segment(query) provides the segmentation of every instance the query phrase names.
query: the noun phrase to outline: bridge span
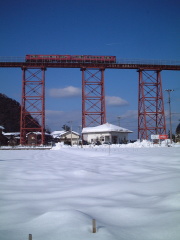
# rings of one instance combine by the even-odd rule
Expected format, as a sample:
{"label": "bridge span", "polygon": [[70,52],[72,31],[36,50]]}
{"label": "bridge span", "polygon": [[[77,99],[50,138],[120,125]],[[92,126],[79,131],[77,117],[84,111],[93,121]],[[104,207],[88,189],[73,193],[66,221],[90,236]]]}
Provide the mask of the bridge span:
{"label": "bridge span", "polygon": [[0,57],[0,67],[15,68],[25,68],[23,67],[30,68],[62,68],[94,68],[103,69],[101,68],[108,69],[134,69],[161,70],[180,70],[180,61],[168,60],[153,60],[125,59],[117,59],[116,63],[100,63],[96,62],[90,63],[72,61],[74,62],[42,62],[44,61],[38,62],[39,61],[35,62],[36,61],[30,62],[26,62],[24,57]]}

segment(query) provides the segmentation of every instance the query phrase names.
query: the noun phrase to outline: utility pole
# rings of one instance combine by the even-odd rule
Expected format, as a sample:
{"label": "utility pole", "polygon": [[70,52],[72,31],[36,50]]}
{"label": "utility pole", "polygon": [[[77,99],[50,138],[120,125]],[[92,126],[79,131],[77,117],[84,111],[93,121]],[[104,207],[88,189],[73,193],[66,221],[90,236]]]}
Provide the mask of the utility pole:
{"label": "utility pole", "polygon": [[168,89],[164,90],[168,93],[168,97],[169,111],[170,125],[170,135],[171,145],[172,143],[172,126],[171,111],[171,102],[170,93],[174,91],[173,89]]}
{"label": "utility pole", "polygon": [[71,136],[71,147],[72,145],[72,122],[74,121],[70,121],[67,123],[70,123]]}
{"label": "utility pole", "polygon": [[120,128],[120,121],[121,117],[120,116],[116,117],[118,118],[118,125]]}
{"label": "utility pole", "polygon": [[80,125],[78,126],[79,130],[79,134],[81,135],[82,125]]}

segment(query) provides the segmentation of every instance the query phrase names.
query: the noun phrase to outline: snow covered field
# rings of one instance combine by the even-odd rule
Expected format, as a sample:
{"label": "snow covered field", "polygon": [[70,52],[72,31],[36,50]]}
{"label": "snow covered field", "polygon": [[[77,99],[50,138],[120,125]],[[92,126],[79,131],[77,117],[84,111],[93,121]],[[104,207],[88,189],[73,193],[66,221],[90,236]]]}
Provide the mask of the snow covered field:
{"label": "snow covered field", "polygon": [[[92,148],[88,146],[85,148],[57,147],[56,150],[8,150],[0,151],[0,240],[23,240],[28,239],[28,236],[31,232],[34,240],[89,240],[93,239],[102,240],[180,240],[180,147],[170,147],[138,148],[118,147],[114,148],[109,146]],[[97,223],[97,233],[92,233],[92,219],[96,219]]]}

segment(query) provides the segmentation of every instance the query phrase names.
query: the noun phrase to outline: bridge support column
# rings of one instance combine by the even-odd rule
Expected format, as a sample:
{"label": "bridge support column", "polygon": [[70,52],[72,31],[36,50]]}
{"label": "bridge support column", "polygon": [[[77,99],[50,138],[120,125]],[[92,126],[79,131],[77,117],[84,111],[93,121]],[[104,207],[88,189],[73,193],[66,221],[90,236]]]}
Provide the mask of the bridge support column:
{"label": "bridge support column", "polygon": [[143,139],[150,139],[151,135],[162,134],[166,134],[166,125],[165,120],[164,105],[162,89],[162,84],[160,70],[157,71],[139,70],[139,80],[138,113],[138,138],[142,140]]}
{"label": "bridge support column", "polygon": [[83,68],[81,69],[82,73],[82,128],[87,127],[89,127],[99,125],[106,123],[106,116],[105,99],[104,78],[104,70],[106,69],[91,69]]}
{"label": "bridge support column", "polygon": [[20,131],[20,144],[22,145],[27,144],[27,133],[30,132],[37,132],[41,133],[39,139],[37,136],[37,144],[41,144],[44,145],[45,143],[45,72],[46,68],[30,68],[26,67],[28,68],[22,68],[22,101],[21,108]]}

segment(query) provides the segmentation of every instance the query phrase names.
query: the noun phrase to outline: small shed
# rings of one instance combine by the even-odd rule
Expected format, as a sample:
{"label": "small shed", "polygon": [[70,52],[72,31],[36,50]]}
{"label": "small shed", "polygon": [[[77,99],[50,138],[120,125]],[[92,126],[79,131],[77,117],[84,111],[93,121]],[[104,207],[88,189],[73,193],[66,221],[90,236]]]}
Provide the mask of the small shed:
{"label": "small shed", "polygon": [[132,131],[118,126],[108,123],[106,123],[99,126],[83,128],[82,132],[83,136],[83,140],[88,142],[89,143],[95,143],[99,142],[101,144],[108,142],[114,144],[116,144],[127,143],[128,139],[128,134],[134,132]]}

